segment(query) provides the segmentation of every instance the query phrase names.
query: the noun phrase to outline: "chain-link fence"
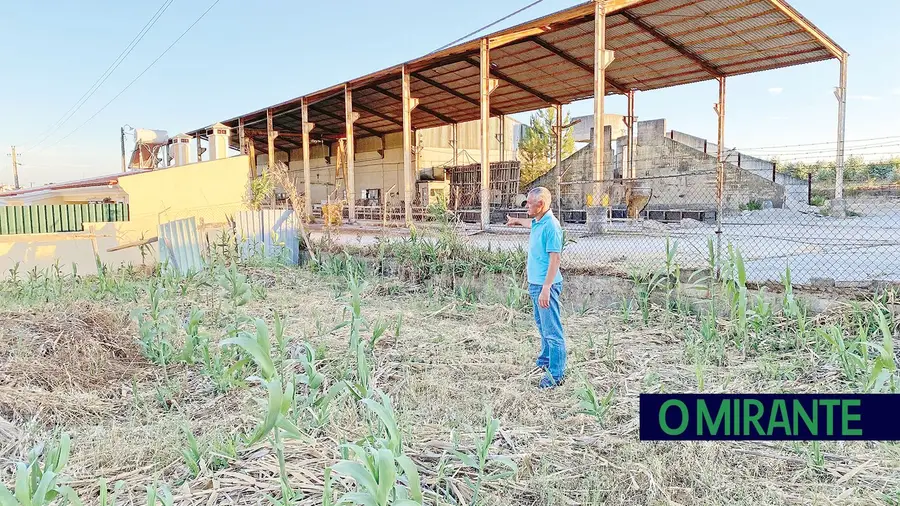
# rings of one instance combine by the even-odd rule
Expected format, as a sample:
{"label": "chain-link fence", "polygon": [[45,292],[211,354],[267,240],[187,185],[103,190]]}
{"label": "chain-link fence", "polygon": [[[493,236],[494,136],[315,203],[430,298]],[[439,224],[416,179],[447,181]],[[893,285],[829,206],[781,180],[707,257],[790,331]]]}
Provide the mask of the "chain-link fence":
{"label": "chain-link fence", "polygon": [[[725,166],[724,192],[718,197],[716,171],[698,170],[672,175],[609,181],[567,181],[558,184],[556,211],[568,236],[574,239],[565,250],[565,266],[590,267],[627,274],[637,269],[651,269],[661,266],[670,252],[676,250],[676,261],[684,268],[701,268],[726,262],[730,251],[741,254],[749,282],[781,282],[789,267],[793,283],[804,285],[870,286],[874,283],[900,283],[900,187],[896,183],[875,185],[870,181],[845,181],[845,212],[834,201],[834,184],[815,185],[792,176],[765,178],[748,170]],[[603,198],[593,206],[588,204],[598,187]]]}

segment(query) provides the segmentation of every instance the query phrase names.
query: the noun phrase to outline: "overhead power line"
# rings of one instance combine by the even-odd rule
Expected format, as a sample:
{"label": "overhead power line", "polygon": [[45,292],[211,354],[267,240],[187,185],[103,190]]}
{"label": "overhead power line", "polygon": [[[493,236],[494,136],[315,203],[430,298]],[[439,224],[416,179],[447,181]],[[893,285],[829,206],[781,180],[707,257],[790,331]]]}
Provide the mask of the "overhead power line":
{"label": "overhead power line", "polygon": [[151,18],[104,72],[78,100],[78,101],[51,126],[49,130],[41,134],[43,137],[36,143],[30,147],[34,148],[38,147],[57,130],[67,123],[70,118],[85,104],[118,68],[131,53],[134,49],[165,12],[174,0],[165,0]]}
{"label": "overhead power line", "polygon": [[430,54],[443,50],[480,32],[516,15],[542,2],[544,0],[537,0],[495,21],[445,45],[431,52]]}
{"label": "overhead power line", "polygon": [[155,59],[139,74],[118,93],[104,105],[85,121],[65,136],[59,139],[47,148],[55,146],[72,135],[92,120],[104,110],[113,102],[126,91],[161,59],[195,26],[222,0],[215,0],[181,35],[177,38]]}

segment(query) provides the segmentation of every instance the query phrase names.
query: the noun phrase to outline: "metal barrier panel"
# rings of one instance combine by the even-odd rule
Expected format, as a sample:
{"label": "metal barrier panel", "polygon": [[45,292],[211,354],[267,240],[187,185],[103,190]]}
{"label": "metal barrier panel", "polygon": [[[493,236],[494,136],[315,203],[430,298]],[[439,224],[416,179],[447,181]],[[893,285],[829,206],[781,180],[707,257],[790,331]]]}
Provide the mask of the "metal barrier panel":
{"label": "metal barrier panel", "polygon": [[182,275],[187,275],[201,271],[205,267],[201,255],[200,240],[195,218],[190,218],[168,222],[160,225],[158,237],[159,249],[159,261]]}
{"label": "metal barrier panel", "polygon": [[54,205],[6,206],[0,207],[0,235],[33,234],[64,232],[79,232],[84,231],[84,222],[116,222],[129,221],[129,206],[123,202],[113,204],[76,204]]}
{"label": "metal barrier panel", "polygon": [[290,262],[299,264],[299,241],[297,217],[293,210],[270,210],[242,211],[235,214],[235,232],[237,237],[239,253],[242,259],[246,260],[252,256],[258,254],[268,257],[285,255]]}

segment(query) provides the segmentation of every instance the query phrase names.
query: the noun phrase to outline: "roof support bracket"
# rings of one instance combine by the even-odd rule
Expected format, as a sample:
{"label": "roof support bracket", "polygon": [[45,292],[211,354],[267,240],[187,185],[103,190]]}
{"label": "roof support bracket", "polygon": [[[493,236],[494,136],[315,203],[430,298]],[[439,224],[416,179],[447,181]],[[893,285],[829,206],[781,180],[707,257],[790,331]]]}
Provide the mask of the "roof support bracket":
{"label": "roof support bracket", "polygon": [[[494,68],[490,68],[490,73],[497,78],[538,98],[548,104],[555,104],[560,102],[558,100],[512,78],[500,71]],[[471,58],[466,58],[465,61],[471,65],[480,68],[481,66],[479,62]]]}

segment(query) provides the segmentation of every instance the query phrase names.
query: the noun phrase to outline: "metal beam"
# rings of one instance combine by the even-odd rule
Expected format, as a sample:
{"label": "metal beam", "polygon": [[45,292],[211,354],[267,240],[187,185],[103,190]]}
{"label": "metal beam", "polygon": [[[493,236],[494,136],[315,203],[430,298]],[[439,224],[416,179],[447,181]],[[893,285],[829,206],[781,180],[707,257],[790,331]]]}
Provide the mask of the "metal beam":
{"label": "metal beam", "polygon": [[771,4],[787,16],[794,22],[819,41],[832,55],[841,60],[846,60],[847,53],[839,46],[820,30],[814,26],[801,15],[791,7],[781,0],[766,0]]}
{"label": "metal beam", "polygon": [[[418,80],[422,81],[430,86],[434,87],[476,106],[480,106],[479,100],[473,98],[438,82],[417,73],[411,73],[410,75]],[[490,114],[497,116],[503,115],[502,113],[496,109],[492,109]]]}
{"label": "metal beam", "polygon": [[[495,69],[491,69],[490,73],[497,78],[538,98],[548,104],[556,104],[560,101],[516,80],[503,73],[502,71]],[[479,62],[471,58],[466,58],[465,61],[469,64],[480,68],[481,66]]]}
{"label": "metal beam", "polygon": [[714,65],[707,61],[703,58],[691,52],[682,45],[659,31],[629,12],[625,11],[619,13],[637,26],[661,42],[667,45],[689,59],[693,61],[715,78],[723,76],[723,72]]}
{"label": "metal beam", "polygon": [[[587,73],[593,75],[593,68],[587,64],[563,50],[544,40],[536,36],[528,39],[548,51],[562,58],[585,71]],[[628,92],[625,86],[607,77],[606,81],[614,90],[622,94],[627,94]]]}
{"label": "metal beam", "polygon": [[398,120],[385,114],[366,106],[358,103],[353,106],[359,110],[367,113],[374,116],[402,127],[402,120]]}
{"label": "metal beam", "polygon": [[[432,110],[432,109],[420,105],[416,108],[449,124],[457,123],[457,120],[445,115]],[[376,86],[367,87],[399,102],[402,102],[402,97]]]}
{"label": "metal beam", "polygon": [[[318,113],[322,114],[338,121],[345,122],[346,118],[341,116],[319,108],[312,106],[308,106],[308,109],[312,110]],[[380,137],[384,134],[364,126],[359,126],[360,129],[368,133],[373,136]],[[330,131],[328,132],[335,133],[340,133],[335,131]],[[326,129],[319,127],[324,131],[328,131]]]}

